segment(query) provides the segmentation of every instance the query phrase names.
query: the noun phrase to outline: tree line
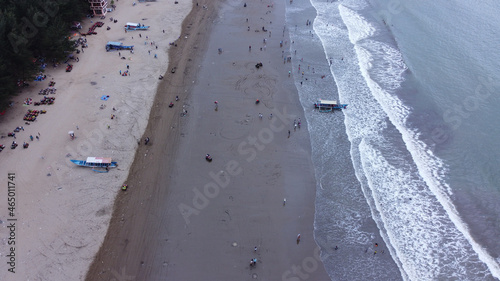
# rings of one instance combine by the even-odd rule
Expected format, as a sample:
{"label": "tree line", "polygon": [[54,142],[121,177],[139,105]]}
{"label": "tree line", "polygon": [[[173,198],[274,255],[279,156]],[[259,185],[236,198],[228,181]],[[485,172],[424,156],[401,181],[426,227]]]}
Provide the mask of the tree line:
{"label": "tree line", "polygon": [[43,71],[41,65],[45,62],[50,66],[52,61],[58,61],[65,60],[69,54],[76,48],[69,38],[71,23],[82,19],[89,11],[89,4],[87,0],[0,0],[0,109],[7,105],[11,96],[16,94],[23,82],[31,83],[35,77]]}

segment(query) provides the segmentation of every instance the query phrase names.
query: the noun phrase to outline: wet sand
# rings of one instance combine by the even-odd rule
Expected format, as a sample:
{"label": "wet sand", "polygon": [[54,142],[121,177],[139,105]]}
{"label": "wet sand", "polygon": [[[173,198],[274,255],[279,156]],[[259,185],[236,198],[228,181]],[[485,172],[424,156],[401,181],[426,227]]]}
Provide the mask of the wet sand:
{"label": "wet sand", "polygon": [[[329,280],[319,257],[319,251],[313,237],[315,186],[310,150],[309,136],[304,120],[301,129],[293,130],[294,118],[305,120],[292,79],[287,76],[292,64],[283,62],[282,52],[289,42],[284,25],[284,4],[265,1],[232,2],[208,1],[194,1],[193,9],[184,22],[181,38],[177,42],[177,47],[171,48],[169,69],[176,67],[175,73],[167,72],[158,90],[145,135],[151,138],[150,144],[139,147],[127,181],[129,189],[118,196],[110,226],[104,242],[87,275],[87,280],[201,280]],[[214,160],[208,163],[204,158],[208,152]],[[252,258],[258,259],[255,267],[248,264]],[[255,68],[257,62],[262,62],[263,68]],[[180,114],[183,109],[188,111],[184,118]],[[172,100],[175,104],[172,109],[167,106]],[[299,244],[297,234],[302,234]],[[180,101],[173,101],[178,94]]]}

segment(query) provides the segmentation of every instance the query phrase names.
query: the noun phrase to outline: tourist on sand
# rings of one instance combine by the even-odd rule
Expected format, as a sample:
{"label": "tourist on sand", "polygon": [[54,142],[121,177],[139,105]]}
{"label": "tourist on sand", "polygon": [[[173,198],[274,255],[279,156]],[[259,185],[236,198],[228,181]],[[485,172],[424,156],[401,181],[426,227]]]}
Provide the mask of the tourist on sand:
{"label": "tourist on sand", "polygon": [[297,244],[301,243],[300,242],[301,234],[298,234],[297,237]]}

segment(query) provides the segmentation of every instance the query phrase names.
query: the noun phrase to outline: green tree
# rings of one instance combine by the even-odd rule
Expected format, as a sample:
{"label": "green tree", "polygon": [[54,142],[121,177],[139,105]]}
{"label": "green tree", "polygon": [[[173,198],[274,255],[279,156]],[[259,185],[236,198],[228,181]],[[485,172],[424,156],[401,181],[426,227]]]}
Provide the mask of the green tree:
{"label": "green tree", "polygon": [[83,18],[90,8],[86,0],[22,0],[16,1],[0,0],[0,46],[1,50],[0,55],[0,108],[4,107],[10,98],[17,90],[17,81],[22,80],[31,81],[41,70],[40,65],[42,61],[50,62],[54,59],[59,61],[66,58],[74,49],[73,43],[69,39],[69,28],[72,22]]}

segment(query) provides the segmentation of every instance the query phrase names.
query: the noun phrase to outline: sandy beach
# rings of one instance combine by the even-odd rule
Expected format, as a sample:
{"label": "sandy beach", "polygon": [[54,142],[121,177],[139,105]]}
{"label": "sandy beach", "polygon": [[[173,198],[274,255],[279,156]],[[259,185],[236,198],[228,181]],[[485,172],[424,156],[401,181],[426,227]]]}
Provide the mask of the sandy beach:
{"label": "sandy beach", "polygon": [[[117,9],[107,15],[106,19],[87,19],[82,22],[84,33],[97,21],[104,21],[104,26],[96,29],[98,34],[86,37],[88,46],[79,54],[75,54],[79,61],[68,61],[74,66],[71,72],[66,72],[64,63],[55,69],[49,64],[45,72],[46,80],[39,82],[32,81],[17,97],[13,97],[14,105],[1,118],[0,128],[1,142],[7,147],[0,153],[0,171],[5,185],[0,197],[1,247],[0,280],[83,280],[87,271],[107,232],[115,198],[127,177],[140,139],[148,123],[149,114],[157,88],[159,75],[167,72],[169,43],[179,38],[182,21],[192,8],[192,1],[162,1],[132,5],[133,1],[122,0],[117,3]],[[71,163],[70,159],[85,159],[89,156],[111,157],[120,165],[108,173],[97,173],[88,168],[80,168]],[[23,106],[23,101],[28,98],[38,101],[44,97],[37,92],[48,87],[50,81],[54,81],[57,93],[49,96],[56,98],[54,105]],[[127,45],[135,45],[134,52],[105,52],[106,41],[119,41]],[[149,31],[124,33],[123,25],[130,21],[152,26]],[[22,119],[28,109],[47,110],[46,114],[39,115],[36,121],[28,125]],[[15,141],[20,145],[15,149],[10,149],[13,138],[6,136],[18,126],[25,128],[17,133]],[[14,264],[7,264],[11,250],[10,237],[15,237]],[[7,189],[9,172],[14,174],[15,190]],[[7,210],[7,197],[16,199],[15,209]],[[74,131],[76,139],[71,140],[67,131]],[[30,143],[29,149],[22,149],[23,142]],[[130,76],[121,76],[120,72],[126,72],[128,67]],[[109,96],[107,101],[101,100],[101,96]],[[13,222],[15,227],[7,228]],[[109,20],[113,17],[116,23]]]}
{"label": "sandy beach", "polygon": [[[307,128],[294,129],[294,121],[304,117],[292,79],[287,76],[292,64],[283,61],[282,52],[288,41],[284,23],[284,4],[261,1],[230,3],[222,1],[198,1],[184,23],[182,35],[177,48],[170,49],[171,67],[177,66],[176,74],[167,73],[157,95],[146,132],[151,138],[152,146],[140,146],[128,179],[129,190],[119,196],[107,236],[87,276],[87,280],[108,280],[112,278],[129,278],[136,280],[329,280],[319,257],[319,252],[313,237],[315,187]],[[177,94],[182,99],[172,108],[165,107]],[[180,106],[189,112],[183,118],[179,114]],[[204,160],[207,153],[213,157],[212,163]],[[250,259],[257,259],[255,267],[250,265]],[[255,68],[260,61],[264,67]],[[300,234],[300,244],[296,237]]]}
{"label": "sandy beach", "polygon": [[[97,34],[86,37],[88,46],[78,55],[71,72],[65,72],[65,65],[46,69],[47,80],[33,83],[13,99],[14,105],[2,118],[0,128],[2,143],[8,147],[0,154],[0,171],[6,180],[15,183],[15,189],[5,189],[1,197],[15,197],[15,210],[10,214],[6,200],[0,201],[0,213],[2,240],[1,257],[10,261],[9,235],[15,239],[15,274],[8,271],[12,266],[2,261],[0,280],[287,280],[328,280],[313,235],[315,186],[307,128],[304,120],[301,128],[294,128],[294,121],[305,119],[292,79],[288,75],[292,65],[283,59],[283,50],[290,44],[284,24],[284,4],[267,1],[166,1],[138,3],[122,0],[115,11],[108,14]],[[69,159],[85,160],[87,156],[110,157],[120,165],[106,173],[97,173],[74,165]],[[41,99],[40,90],[48,87],[49,81],[56,81],[56,103],[39,107],[21,105],[26,98]],[[122,51],[105,52],[106,41],[119,41],[134,46],[134,52]],[[28,109],[48,110],[29,126],[21,119]],[[123,24],[130,21],[152,26],[149,31],[124,32]],[[25,128],[15,135],[20,147],[8,148],[13,140],[6,135],[19,125]],[[84,20],[83,32],[100,19]],[[127,192],[119,191],[122,183],[129,185]],[[213,162],[204,160],[207,153],[212,154]],[[75,140],[69,138],[68,131],[75,131]],[[29,142],[29,148],[23,149],[22,142]],[[144,137],[152,140],[144,146]]]}

